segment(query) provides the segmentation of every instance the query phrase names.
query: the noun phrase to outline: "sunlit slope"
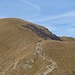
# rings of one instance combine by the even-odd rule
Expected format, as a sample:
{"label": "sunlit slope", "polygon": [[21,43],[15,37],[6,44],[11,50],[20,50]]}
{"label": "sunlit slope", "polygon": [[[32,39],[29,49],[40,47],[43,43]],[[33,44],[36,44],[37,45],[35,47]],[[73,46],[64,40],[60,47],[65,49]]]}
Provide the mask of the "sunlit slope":
{"label": "sunlit slope", "polygon": [[71,41],[72,42],[65,42],[61,41],[63,42],[57,41],[48,41],[50,40],[43,42],[42,44],[43,52],[44,52],[50,57],[57,62],[57,67],[58,75],[74,75],[75,73],[75,42]]}
{"label": "sunlit slope", "polygon": [[51,32],[46,28],[30,22],[15,18],[8,18],[4,19],[0,19],[0,75],[74,75],[75,73],[75,43],[72,39],[72,41],[67,41],[57,36]]}
{"label": "sunlit slope", "polygon": [[36,34],[21,26],[21,24],[16,20],[18,19],[1,19],[0,22],[0,72],[7,72],[7,70],[11,65],[12,67],[12,64],[18,60],[20,60],[20,59],[29,55],[33,52],[33,50],[35,42],[36,42],[40,39],[35,35]]}

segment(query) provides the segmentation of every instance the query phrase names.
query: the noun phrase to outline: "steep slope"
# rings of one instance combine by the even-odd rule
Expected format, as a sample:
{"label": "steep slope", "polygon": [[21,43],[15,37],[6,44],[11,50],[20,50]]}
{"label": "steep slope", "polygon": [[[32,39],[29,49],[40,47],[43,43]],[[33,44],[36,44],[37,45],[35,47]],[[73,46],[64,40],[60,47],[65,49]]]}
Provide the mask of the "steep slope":
{"label": "steep slope", "polygon": [[74,75],[75,73],[75,58],[75,43],[74,41],[70,42],[64,41],[60,41],[62,40],[47,29],[44,27],[28,22],[20,19],[14,18],[7,18],[5,19],[0,19],[0,75]]}
{"label": "steep slope", "polygon": [[34,32],[39,36],[46,40],[47,39],[57,40],[61,40],[61,39],[52,33],[47,29],[41,26],[36,25],[36,26],[33,24],[29,24],[27,25],[21,25],[24,27],[29,29]]}

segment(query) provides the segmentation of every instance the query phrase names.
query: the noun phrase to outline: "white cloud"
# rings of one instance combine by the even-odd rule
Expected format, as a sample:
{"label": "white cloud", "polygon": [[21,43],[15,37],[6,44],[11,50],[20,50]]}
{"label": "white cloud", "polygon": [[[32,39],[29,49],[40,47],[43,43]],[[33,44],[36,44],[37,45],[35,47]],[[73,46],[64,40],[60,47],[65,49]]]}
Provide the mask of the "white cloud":
{"label": "white cloud", "polygon": [[[43,23],[43,25],[49,29],[51,31],[56,34],[60,36],[62,35],[63,36],[70,36],[75,37],[74,32],[75,34],[75,11],[70,11],[72,12],[69,12],[62,14],[51,16],[45,17],[38,19],[37,19],[33,21],[33,22],[37,23],[35,22],[39,23]],[[44,24],[45,22],[45,26]]]}
{"label": "white cloud", "polygon": [[37,10],[37,14],[39,14],[41,9],[40,10],[40,6],[37,5],[25,0],[22,0],[23,2],[29,5],[35,9]]}
{"label": "white cloud", "polygon": [[64,35],[68,36],[75,37],[75,28],[74,27],[70,27],[66,29],[65,32],[63,30],[64,34]]}
{"label": "white cloud", "polygon": [[49,16],[44,17],[37,19],[33,19],[34,22],[41,22],[52,21],[58,19],[60,19],[68,17],[75,17],[75,11],[70,11],[72,12],[69,12],[57,15]]}

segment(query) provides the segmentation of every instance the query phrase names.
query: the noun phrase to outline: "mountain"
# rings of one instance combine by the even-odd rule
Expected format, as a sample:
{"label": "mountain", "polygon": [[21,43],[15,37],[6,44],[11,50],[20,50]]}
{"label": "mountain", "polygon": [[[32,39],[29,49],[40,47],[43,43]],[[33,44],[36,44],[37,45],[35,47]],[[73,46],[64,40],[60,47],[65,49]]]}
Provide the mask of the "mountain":
{"label": "mountain", "polygon": [[63,41],[71,42],[75,41],[75,38],[63,36],[62,37],[58,37]]}
{"label": "mountain", "polygon": [[26,21],[16,18],[3,18],[5,19],[0,19],[0,75],[75,75],[75,42],[74,38],[66,37],[66,39],[62,37],[59,37],[54,34],[46,28],[42,26]]}

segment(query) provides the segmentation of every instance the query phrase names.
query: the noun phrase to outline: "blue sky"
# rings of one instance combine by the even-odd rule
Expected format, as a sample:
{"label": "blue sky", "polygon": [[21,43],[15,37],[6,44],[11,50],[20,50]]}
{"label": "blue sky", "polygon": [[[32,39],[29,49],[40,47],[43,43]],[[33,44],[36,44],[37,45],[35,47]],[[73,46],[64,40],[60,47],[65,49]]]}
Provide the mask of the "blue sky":
{"label": "blue sky", "polygon": [[34,23],[44,26],[54,33],[55,34],[59,36],[66,36],[75,37],[75,0],[0,0],[0,18],[12,17],[16,18],[20,18]]}

